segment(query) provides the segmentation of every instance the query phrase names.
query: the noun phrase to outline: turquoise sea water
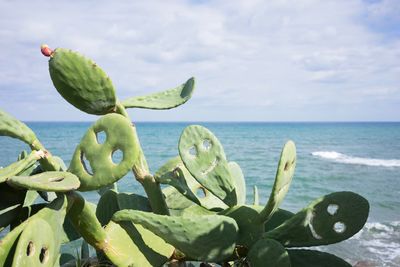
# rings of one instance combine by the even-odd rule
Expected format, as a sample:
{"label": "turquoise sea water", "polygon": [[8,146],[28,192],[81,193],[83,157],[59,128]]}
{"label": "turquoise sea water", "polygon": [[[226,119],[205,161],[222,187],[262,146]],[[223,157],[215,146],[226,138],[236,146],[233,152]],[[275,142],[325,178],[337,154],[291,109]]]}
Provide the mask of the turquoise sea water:
{"label": "turquoise sea water", "polygon": [[[259,190],[261,203],[265,204],[273,182],[281,148],[285,142],[290,139],[296,143],[298,156],[296,171],[292,185],[283,203],[283,208],[296,212],[314,199],[334,191],[354,191],[368,199],[371,205],[370,216],[366,227],[352,239],[339,244],[320,249],[334,253],[354,263],[360,260],[368,260],[374,262],[379,266],[400,266],[400,123],[195,123],[205,126],[215,133],[223,145],[228,159],[237,162],[242,168],[246,179],[249,204],[252,198],[252,186],[257,185]],[[177,155],[177,145],[181,131],[190,123],[152,123],[137,123],[138,134],[151,169],[154,172],[168,159]],[[90,124],[86,122],[27,122],[48,150],[64,159],[68,166],[76,146]],[[19,151],[29,148],[19,141],[1,136],[0,141],[1,150],[0,166],[5,166],[16,160]],[[119,181],[120,191],[144,193],[131,174]],[[90,193],[86,196],[94,202],[98,196],[94,193]]]}

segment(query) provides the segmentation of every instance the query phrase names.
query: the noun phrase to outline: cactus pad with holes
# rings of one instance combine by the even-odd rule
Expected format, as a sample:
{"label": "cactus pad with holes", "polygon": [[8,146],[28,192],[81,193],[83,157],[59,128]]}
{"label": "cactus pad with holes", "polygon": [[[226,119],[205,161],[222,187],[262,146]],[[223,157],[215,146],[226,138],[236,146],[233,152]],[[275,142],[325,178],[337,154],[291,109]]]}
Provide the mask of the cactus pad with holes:
{"label": "cactus pad with holes", "polygon": [[17,267],[30,266],[47,266],[52,267],[56,261],[59,251],[59,243],[55,239],[56,232],[55,234],[52,228],[45,220],[38,218],[33,218],[27,225],[19,238],[17,246],[14,255],[13,262],[13,266]]}
{"label": "cactus pad with holes", "polygon": [[4,111],[0,110],[0,136],[7,136],[18,139],[28,144],[29,145],[33,144],[37,139],[37,138],[33,131],[25,124]]}
{"label": "cactus pad with holes", "polygon": [[283,267],[290,267],[291,265],[288,253],[282,245],[278,242],[272,239],[261,239],[255,243],[251,248],[248,253],[246,259],[249,264],[252,267],[276,266]]}
{"label": "cactus pad with holes", "polygon": [[175,88],[160,92],[144,96],[134,97],[122,101],[122,105],[126,108],[134,108],[157,109],[170,109],[178,106],[183,104],[189,100],[193,92],[195,84],[194,78],[191,78],[183,84]]}
{"label": "cactus pad with holes", "polygon": [[238,230],[238,226],[234,220],[225,216],[215,215],[209,215],[185,217],[173,217],[132,210],[123,210],[115,213],[113,217],[113,221],[130,221],[140,225],[156,234],[185,254],[189,258],[204,261],[220,261],[225,259],[233,253],[235,247]]}
{"label": "cactus pad with holes", "polygon": [[51,78],[55,87],[62,97],[77,108],[87,113],[92,114],[100,115],[109,113],[115,110],[116,102],[115,89],[110,79],[107,75],[95,62],[90,59],[85,57],[78,53],[64,48],[56,48],[49,61],[49,70]]}
{"label": "cactus pad with holes", "polygon": [[237,198],[235,190],[235,181],[231,176],[223,148],[218,139],[207,129],[198,125],[191,125],[184,129],[179,141],[179,153],[186,167],[196,180],[207,189],[229,206],[237,205]]}
{"label": "cactus pad with holes", "polygon": [[314,246],[336,243],[349,238],[358,232],[363,226],[368,218],[369,210],[369,206],[368,201],[359,195],[352,192],[335,192],[314,201],[307,207],[298,213],[281,225],[273,230],[264,234],[265,236],[279,241],[287,247]]}
{"label": "cactus pad with holes", "polygon": [[[27,245],[23,236],[32,234],[34,232],[34,239],[38,238],[42,240],[41,236],[46,237],[46,239],[51,239],[54,245],[53,249],[49,255],[50,259],[52,259],[58,256],[60,244],[61,244],[62,223],[65,217],[67,202],[65,197],[61,196],[53,201],[45,207],[41,209],[34,215],[23,222],[13,229],[0,243],[0,266],[10,266],[13,261],[13,266],[40,266],[38,265],[26,265],[20,264],[16,265],[15,262],[16,258],[25,255],[27,250]],[[19,246],[19,242],[23,242],[26,244],[22,245],[21,244],[23,253],[19,255],[21,253],[14,253],[14,248]],[[47,226],[41,227],[43,225],[34,223],[33,227],[31,223],[36,220],[42,220],[46,222]],[[48,236],[47,233],[55,233]],[[22,259],[18,259],[17,263]]]}
{"label": "cactus pad with holes", "polygon": [[[126,175],[137,159],[139,154],[138,149],[138,142],[133,133],[131,122],[120,114],[108,114],[101,118],[91,126],[75,150],[70,166],[68,170],[78,176],[81,182],[80,191],[85,191],[97,189],[115,182]],[[123,155],[122,161],[116,164],[112,159],[112,154],[119,149]],[[105,132],[106,136],[104,143],[98,143],[97,134],[101,132]]]}
{"label": "cactus pad with holes", "polygon": [[261,214],[263,221],[267,221],[279,207],[285,196],[288,191],[290,185],[293,177],[296,163],[296,148],[294,142],[288,141],[282,150],[277,170],[276,175],[275,181],[267,204]]}

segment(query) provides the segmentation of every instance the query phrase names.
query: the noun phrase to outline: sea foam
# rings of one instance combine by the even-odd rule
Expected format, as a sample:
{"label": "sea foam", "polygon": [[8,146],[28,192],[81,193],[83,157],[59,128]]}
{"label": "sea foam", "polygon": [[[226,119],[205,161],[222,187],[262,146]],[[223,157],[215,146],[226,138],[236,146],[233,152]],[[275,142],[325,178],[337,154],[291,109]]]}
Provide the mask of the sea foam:
{"label": "sea foam", "polygon": [[314,156],[330,160],[341,163],[350,164],[364,165],[371,166],[394,167],[400,167],[400,160],[398,159],[377,159],[371,158],[355,157],[344,154],[334,151],[318,151],[310,153]]}

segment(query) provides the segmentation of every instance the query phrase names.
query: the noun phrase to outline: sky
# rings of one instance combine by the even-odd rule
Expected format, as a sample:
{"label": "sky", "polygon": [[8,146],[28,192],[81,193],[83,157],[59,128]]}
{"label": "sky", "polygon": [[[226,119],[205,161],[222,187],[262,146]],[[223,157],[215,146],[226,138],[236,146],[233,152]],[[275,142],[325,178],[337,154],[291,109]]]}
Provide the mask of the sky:
{"label": "sky", "polygon": [[400,0],[369,1],[363,0],[315,0],[287,1],[283,0],[199,1],[73,1],[0,1],[0,108],[25,121],[93,121],[98,117],[83,113],[66,102],[54,88],[48,72],[48,59],[40,54],[40,45],[46,43],[52,48],[63,47],[78,51],[94,60],[112,79],[119,99],[148,94],[178,86],[192,76],[196,77],[196,89],[191,100],[174,110],[160,111],[132,109],[129,113],[134,121],[400,121]]}

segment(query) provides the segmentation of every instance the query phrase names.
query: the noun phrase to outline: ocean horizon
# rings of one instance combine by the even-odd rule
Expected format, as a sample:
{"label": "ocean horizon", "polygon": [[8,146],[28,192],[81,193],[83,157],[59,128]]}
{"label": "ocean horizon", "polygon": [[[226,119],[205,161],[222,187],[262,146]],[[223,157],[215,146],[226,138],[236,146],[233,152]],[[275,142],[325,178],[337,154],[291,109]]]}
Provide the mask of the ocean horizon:
{"label": "ocean horizon", "polygon": [[[352,191],[365,197],[370,202],[370,216],[363,230],[350,239],[338,244],[317,248],[342,257],[353,264],[359,261],[366,260],[375,263],[379,266],[400,266],[400,122],[247,122],[216,121],[172,122],[139,121],[135,123],[144,152],[153,173],[169,159],[179,154],[177,148],[180,135],[183,129],[190,124],[200,124],[208,128],[217,136],[224,147],[228,160],[237,162],[241,167],[246,178],[247,194],[247,204],[251,204],[253,186],[258,185],[261,206],[266,203],[273,183],[281,149],[287,140],[294,140],[297,148],[297,165],[292,184],[281,207],[296,213],[316,198],[337,191]],[[75,148],[92,121],[67,122],[27,121],[28,126],[32,128],[46,148],[53,154],[61,157],[68,166]],[[0,166],[6,166],[15,161],[20,151],[30,149],[26,144],[14,139],[2,137],[0,141],[2,152],[0,159]],[[130,173],[118,182],[120,191],[144,194],[143,190]],[[91,202],[97,202],[99,196],[94,192],[83,193]]]}

